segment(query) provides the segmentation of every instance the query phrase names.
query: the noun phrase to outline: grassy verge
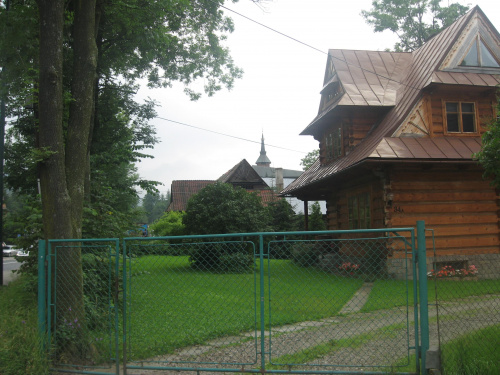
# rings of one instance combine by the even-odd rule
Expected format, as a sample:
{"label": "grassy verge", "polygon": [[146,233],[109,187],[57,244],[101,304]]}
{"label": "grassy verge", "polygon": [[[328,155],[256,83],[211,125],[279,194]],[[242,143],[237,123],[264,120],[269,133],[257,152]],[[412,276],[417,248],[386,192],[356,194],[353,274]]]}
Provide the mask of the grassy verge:
{"label": "grassy verge", "polygon": [[40,341],[37,328],[37,301],[36,297],[32,291],[27,289],[29,281],[23,275],[20,278],[12,282],[7,286],[0,287],[0,374],[5,375],[11,375],[28,374],[39,375],[48,374],[48,362],[44,352],[41,349]]}
{"label": "grassy verge", "polygon": [[442,350],[443,370],[444,375],[495,375],[500,374],[500,325],[484,328],[454,340],[444,345]]}
{"label": "grassy verge", "polygon": [[[254,273],[242,274],[218,274],[190,269],[187,257],[149,256],[132,259],[132,272],[130,310],[130,340],[133,358],[147,358],[159,354],[171,352],[176,348],[198,344],[214,338],[256,329],[261,313],[257,303],[260,298],[261,285]],[[266,304],[265,319],[266,327],[282,325],[302,321],[319,319],[334,316],[351,297],[362,284],[361,280],[345,279],[310,268],[298,267],[290,261],[273,260],[265,263],[264,272],[265,277],[264,292]]]}
{"label": "grassy verge", "polygon": [[[441,357],[443,368],[443,375],[496,375],[500,373],[500,352],[498,349],[500,346],[500,325],[497,325],[479,330],[451,341],[443,345]],[[404,359],[395,364],[402,372],[415,371],[415,365],[405,366],[406,360]],[[415,356],[411,355],[409,363],[415,364]]]}
{"label": "grassy verge", "polygon": [[[433,281],[435,280],[428,280],[428,299],[429,303],[435,303],[436,299],[435,291],[436,283],[438,288],[439,298],[440,301],[451,301],[455,299],[460,299],[472,296],[481,296],[491,294],[500,294],[500,280],[455,281],[447,280]],[[376,280],[367,302],[361,311],[366,312],[384,309],[401,306],[405,306],[407,302],[407,295],[410,306],[412,306],[414,301],[412,280],[408,281],[408,295],[406,291],[406,282],[401,280]]]}

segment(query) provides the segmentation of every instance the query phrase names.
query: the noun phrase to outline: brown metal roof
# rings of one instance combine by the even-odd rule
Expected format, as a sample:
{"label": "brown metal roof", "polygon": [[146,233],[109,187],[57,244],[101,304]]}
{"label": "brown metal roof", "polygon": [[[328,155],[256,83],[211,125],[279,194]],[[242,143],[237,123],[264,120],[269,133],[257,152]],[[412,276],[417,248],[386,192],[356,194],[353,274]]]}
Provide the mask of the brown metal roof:
{"label": "brown metal roof", "polygon": [[[294,192],[305,189],[307,185],[317,182],[356,165],[368,159],[420,159],[427,160],[445,159],[470,160],[473,152],[479,151],[480,139],[470,138],[392,138],[391,137],[422,96],[422,89],[434,82],[439,83],[454,84],[482,85],[481,80],[488,86],[495,85],[498,80],[498,76],[489,74],[466,74],[454,72],[442,72],[435,74],[440,65],[452,48],[458,37],[475,14],[479,13],[485,21],[489,22],[483,12],[477,6],[414,52],[400,55],[402,61],[395,63],[394,68],[405,69],[400,75],[398,82],[391,81],[387,82],[391,87],[391,92],[396,92],[396,104],[388,113],[377,127],[347,155],[325,166],[320,166],[319,160],[301,176],[281,192],[282,195],[294,195]],[[361,79],[361,75],[346,74],[350,70],[349,65],[335,60],[335,69],[339,63],[341,68],[338,72],[342,83],[345,86],[340,73],[344,73],[350,85]],[[313,129],[326,113],[322,113],[300,134],[313,134]],[[333,112],[340,107],[340,102],[330,107],[327,111]],[[379,52],[379,56],[387,58],[393,54]],[[340,56],[339,50],[331,50],[336,56]],[[352,61],[354,55],[350,53],[345,55]],[[355,84],[347,87],[352,90],[359,87]]]}
{"label": "brown metal roof", "polygon": [[459,72],[439,71],[435,71],[432,76],[432,83],[452,84],[457,85],[463,85],[486,86],[496,86],[500,84],[500,75],[492,74],[467,73]]}
{"label": "brown metal roof", "polygon": [[[453,138],[449,137],[433,138],[398,138],[384,137],[373,151],[364,161],[374,161],[378,160],[391,161],[400,161],[419,160],[423,162],[444,161],[471,161],[473,154],[479,152],[481,148],[481,137],[459,137]],[[315,183],[332,176],[348,168],[339,168],[339,163],[333,163],[321,166],[318,159],[314,164],[295,181],[282,191],[281,190],[280,195],[294,195],[294,192],[302,189],[307,185]]]}
{"label": "brown metal roof", "polygon": [[[344,93],[338,101],[333,103],[324,110],[320,110],[317,116],[301,134],[306,135],[311,135],[317,123],[327,114],[339,106],[394,106],[396,102],[397,91],[400,79],[411,58],[411,53],[379,51],[367,51],[330,49],[329,54],[333,61],[336,73],[333,79],[341,82]],[[331,83],[330,79],[325,86]]]}
{"label": "brown metal roof", "polygon": [[481,147],[481,137],[464,138],[440,137],[442,138],[383,138],[379,144],[369,157],[370,158],[416,159],[472,159],[472,154],[479,152]]}

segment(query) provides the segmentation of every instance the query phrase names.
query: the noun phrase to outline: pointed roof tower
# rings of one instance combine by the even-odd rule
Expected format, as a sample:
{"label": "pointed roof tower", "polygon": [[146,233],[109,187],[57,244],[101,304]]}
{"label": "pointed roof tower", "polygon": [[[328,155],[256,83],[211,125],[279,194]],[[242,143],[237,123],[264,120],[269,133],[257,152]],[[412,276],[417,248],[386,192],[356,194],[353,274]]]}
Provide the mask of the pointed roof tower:
{"label": "pointed roof tower", "polygon": [[257,159],[256,164],[257,166],[261,166],[270,167],[271,163],[270,159],[267,157],[265,149],[264,139],[263,132],[262,134],[261,145],[261,149],[259,158]]}

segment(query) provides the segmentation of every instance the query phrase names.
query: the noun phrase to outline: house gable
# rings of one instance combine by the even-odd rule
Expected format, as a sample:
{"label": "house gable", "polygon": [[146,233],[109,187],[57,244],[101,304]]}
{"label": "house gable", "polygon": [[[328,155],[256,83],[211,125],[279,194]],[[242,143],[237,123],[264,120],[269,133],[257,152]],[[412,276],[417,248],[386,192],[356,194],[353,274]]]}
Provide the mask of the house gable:
{"label": "house gable", "polygon": [[[474,137],[480,139],[480,135],[494,112],[494,91],[500,83],[500,74],[482,73],[466,73],[453,70],[439,70],[444,66],[456,68],[463,60],[466,54],[466,40],[473,42],[474,36],[468,37],[472,29],[488,31],[491,40],[500,40],[498,34],[479,7],[475,7],[414,52],[395,55],[377,52],[380,57],[398,57],[400,61],[391,66],[393,70],[386,68],[386,72],[393,72],[396,79],[387,81],[387,85],[394,85],[390,91],[394,98],[394,106],[368,106],[360,87],[366,87],[369,75],[365,75],[365,68],[382,76],[386,77],[367,63],[373,59],[360,58],[362,51],[329,50],[331,55],[339,58],[331,60],[346,92],[342,98],[331,107],[318,114],[316,118],[301,134],[313,135],[320,143],[322,155],[320,163],[306,171],[303,175],[283,191],[282,195],[303,196],[313,195],[311,189],[320,191],[320,182],[334,178],[341,173],[372,159],[380,160],[384,158],[382,153],[377,152],[386,138],[393,137]],[[353,138],[354,142],[345,148],[341,156],[325,162],[324,153],[327,147],[325,136],[330,132],[341,126],[345,126],[343,115],[352,118],[349,113],[359,113],[366,108],[372,111],[386,109],[379,118],[374,117],[368,130],[363,135],[362,139]],[[467,111],[470,103],[474,103],[475,121],[472,132],[469,127],[460,125],[459,131],[446,127],[446,122],[452,118],[445,110],[447,104],[454,105],[465,113],[465,117],[472,117]],[[365,100],[364,104],[351,103],[347,105],[341,105],[347,96]],[[358,90],[360,95],[346,95],[349,89]],[[458,47],[465,43],[463,54],[458,54]],[[461,56],[456,59],[455,66],[448,63],[457,55]],[[345,128],[341,130],[344,138],[348,133]],[[349,124],[347,129],[351,132],[354,128]],[[368,85],[374,94],[375,86]],[[434,162],[436,158],[423,157]],[[455,119],[463,114],[453,114]]]}
{"label": "house gable", "polygon": [[244,159],[237,164],[227,172],[218,179],[218,181],[231,184],[234,186],[239,186],[248,190],[255,190],[268,189],[269,187],[265,182],[246,160]]}
{"label": "house gable", "polygon": [[500,38],[499,34],[494,28],[482,11],[478,8],[471,19],[458,38],[450,51],[439,68],[440,71],[444,71],[470,73],[500,74]]}

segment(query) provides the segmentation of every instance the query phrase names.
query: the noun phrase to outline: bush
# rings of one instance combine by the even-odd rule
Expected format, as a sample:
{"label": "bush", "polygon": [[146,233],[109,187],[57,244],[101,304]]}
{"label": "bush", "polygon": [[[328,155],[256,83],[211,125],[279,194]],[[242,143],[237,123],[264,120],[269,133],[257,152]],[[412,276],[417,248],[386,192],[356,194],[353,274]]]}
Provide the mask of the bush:
{"label": "bush", "polygon": [[317,266],[319,259],[320,254],[321,256],[321,251],[316,245],[312,243],[296,242],[292,247],[291,254],[291,258],[294,263],[302,267],[306,267]]}
{"label": "bush", "polygon": [[112,292],[116,278],[121,282],[122,278],[117,275],[115,270],[114,263],[109,260],[107,256],[103,256],[92,254],[82,254],[83,287],[85,306],[85,311],[87,328],[92,330],[105,328],[107,326],[109,310],[109,305]]}
{"label": "bush", "polygon": [[221,272],[228,273],[243,273],[252,270],[253,258],[250,254],[241,252],[231,254],[224,254],[220,256],[219,261],[219,268]]}
{"label": "bush", "polygon": [[236,273],[246,272],[252,269],[253,261],[253,252],[250,248],[249,244],[240,242],[229,242],[225,243],[203,243],[194,246],[191,250],[190,259],[190,263],[193,268],[204,271],[231,272],[238,272]]}

